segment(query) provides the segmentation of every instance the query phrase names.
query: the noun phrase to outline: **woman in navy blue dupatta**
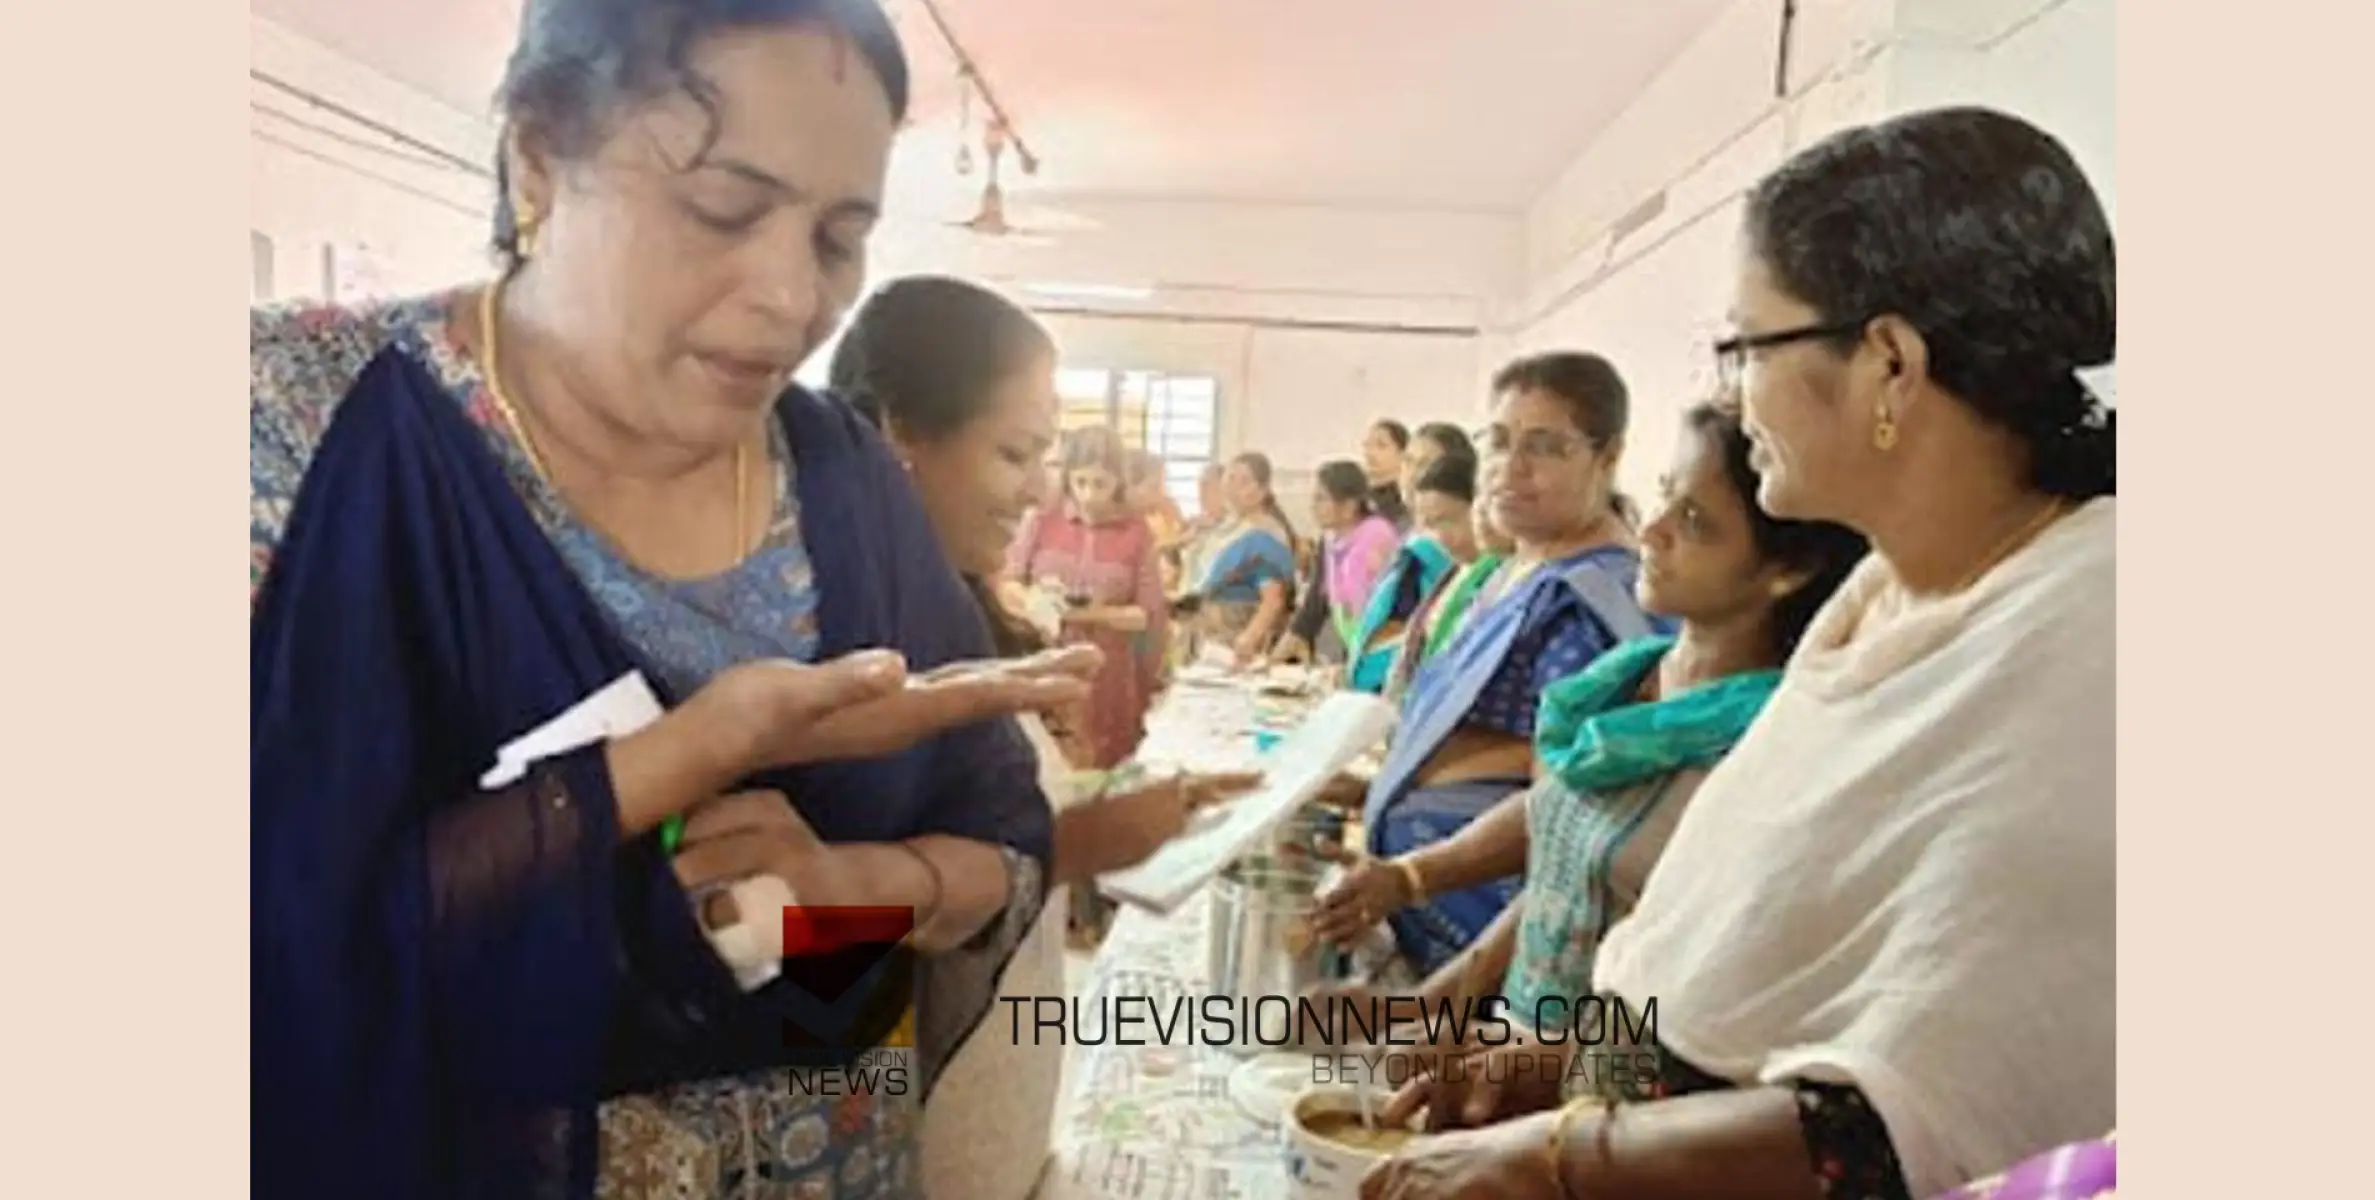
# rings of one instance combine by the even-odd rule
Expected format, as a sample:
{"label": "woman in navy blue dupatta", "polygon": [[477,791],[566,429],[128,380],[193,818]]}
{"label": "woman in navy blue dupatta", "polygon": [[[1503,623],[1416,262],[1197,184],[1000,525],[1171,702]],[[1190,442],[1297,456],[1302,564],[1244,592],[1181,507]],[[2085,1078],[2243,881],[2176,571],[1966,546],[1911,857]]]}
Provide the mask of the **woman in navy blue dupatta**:
{"label": "woman in navy blue dupatta", "polygon": [[[497,244],[508,266],[497,285],[369,308],[258,312],[251,326],[251,724],[254,1190],[264,1197],[913,1195],[916,1119],[939,1069],[987,1012],[998,972],[1043,903],[1051,820],[1028,747],[1005,715],[1079,700],[1094,654],[995,666],[980,615],[877,433],[843,403],[789,386],[789,376],[853,302],[907,77],[894,34],[863,0],[531,0],[510,72]],[[801,974],[745,986],[713,947],[723,885],[762,874],[780,877],[804,904],[885,906],[914,914],[907,947],[858,986],[912,974],[913,1061],[902,1083],[818,1085],[819,1047],[789,1048],[797,1032],[837,1045],[901,1041],[890,1017],[836,1032]],[[517,780],[491,771],[502,748],[630,672],[642,676],[668,712],[640,731],[536,755]],[[686,817],[676,854],[654,832],[675,815]]]}
{"label": "woman in navy blue dupatta", "polygon": [[1515,542],[1515,550],[1485,586],[1470,620],[1441,654],[1420,666],[1401,704],[1400,720],[1380,769],[1368,787],[1362,812],[1368,852],[1320,897],[1325,921],[1355,929],[1386,920],[1403,961],[1423,979],[1480,936],[1518,892],[1515,877],[1435,895],[1404,856],[1454,835],[1494,806],[1521,794],[1531,779],[1534,723],[1542,691],[1550,683],[1580,671],[1615,645],[1665,628],[1644,614],[1633,594],[1640,561],[1613,485],[1629,414],[1623,380],[1606,360],[1589,354],[1557,353],[1516,361],[1495,376],[1496,401],[1483,446],[1485,493],[1495,521]]}

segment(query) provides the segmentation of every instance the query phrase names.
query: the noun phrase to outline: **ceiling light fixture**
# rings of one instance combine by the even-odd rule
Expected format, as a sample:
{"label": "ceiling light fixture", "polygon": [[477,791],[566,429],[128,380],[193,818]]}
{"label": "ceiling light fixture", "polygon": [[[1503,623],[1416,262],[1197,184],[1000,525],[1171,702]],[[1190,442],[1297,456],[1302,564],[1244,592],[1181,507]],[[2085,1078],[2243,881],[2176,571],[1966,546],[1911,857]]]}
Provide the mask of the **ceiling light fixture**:
{"label": "ceiling light fixture", "polygon": [[1014,120],[998,99],[976,62],[958,39],[934,0],[919,0],[919,4],[957,62],[960,78],[970,82],[972,90],[989,112],[991,127],[1003,130],[1025,175],[1036,175],[1039,165],[1038,157],[1024,141]]}

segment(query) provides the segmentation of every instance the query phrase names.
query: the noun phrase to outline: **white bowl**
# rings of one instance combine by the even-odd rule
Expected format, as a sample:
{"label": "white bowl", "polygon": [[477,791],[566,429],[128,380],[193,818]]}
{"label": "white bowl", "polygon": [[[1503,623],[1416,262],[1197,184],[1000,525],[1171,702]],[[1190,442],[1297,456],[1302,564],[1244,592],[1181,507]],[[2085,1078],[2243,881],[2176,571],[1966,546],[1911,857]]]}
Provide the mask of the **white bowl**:
{"label": "white bowl", "polygon": [[[1355,1148],[1313,1132],[1308,1123],[1315,1117],[1350,1115],[1357,1121],[1360,1110],[1359,1088],[1343,1085],[1324,1085],[1307,1088],[1287,1108],[1281,1127],[1290,1183],[1288,1195],[1292,1200],[1358,1200],[1361,1179],[1373,1166],[1391,1156],[1392,1151]],[[1372,1093],[1374,1108],[1382,1109],[1392,1093],[1377,1089]]]}

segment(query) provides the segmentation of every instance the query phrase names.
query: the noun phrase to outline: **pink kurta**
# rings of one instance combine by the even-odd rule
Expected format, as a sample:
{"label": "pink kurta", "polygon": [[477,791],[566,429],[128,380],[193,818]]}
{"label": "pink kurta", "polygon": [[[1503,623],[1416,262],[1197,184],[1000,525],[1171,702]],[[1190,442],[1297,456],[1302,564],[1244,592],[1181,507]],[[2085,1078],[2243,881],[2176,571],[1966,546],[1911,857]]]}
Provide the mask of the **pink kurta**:
{"label": "pink kurta", "polygon": [[1168,610],[1153,533],[1141,517],[1130,515],[1096,523],[1084,521],[1070,503],[1034,513],[1019,534],[1009,558],[1009,576],[1033,588],[1060,585],[1064,592],[1096,606],[1137,606],[1148,615],[1146,631],[1135,635],[1101,626],[1066,624],[1066,641],[1094,643],[1106,658],[1080,728],[1089,761],[1077,764],[1086,769],[1107,769],[1127,759],[1144,735],[1144,719],[1157,686],[1168,633]]}

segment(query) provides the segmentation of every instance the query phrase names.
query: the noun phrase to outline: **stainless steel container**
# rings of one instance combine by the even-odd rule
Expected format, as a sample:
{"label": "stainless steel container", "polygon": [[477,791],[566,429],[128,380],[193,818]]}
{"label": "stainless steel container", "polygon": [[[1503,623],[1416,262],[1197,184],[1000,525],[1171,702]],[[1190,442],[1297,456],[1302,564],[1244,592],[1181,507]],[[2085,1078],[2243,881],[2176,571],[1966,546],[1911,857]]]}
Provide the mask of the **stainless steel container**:
{"label": "stainless steel container", "polygon": [[1322,842],[1342,844],[1347,834],[1348,822],[1342,812],[1326,805],[1312,803],[1305,806],[1281,824],[1275,837],[1272,853],[1292,858],[1298,854],[1316,854]]}
{"label": "stainless steel container", "polygon": [[[1322,864],[1306,858],[1252,857],[1233,865],[1212,882],[1208,923],[1208,994],[1235,1000],[1239,1038],[1226,1049],[1241,1058],[1278,1050],[1299,1033],[1292,1024],[1304,993],[1327,978],[1333,948],[1317,941],[1309,930]],[[1248,1019],[1257,1022],[1256,1030],[1243,1028]]]}

